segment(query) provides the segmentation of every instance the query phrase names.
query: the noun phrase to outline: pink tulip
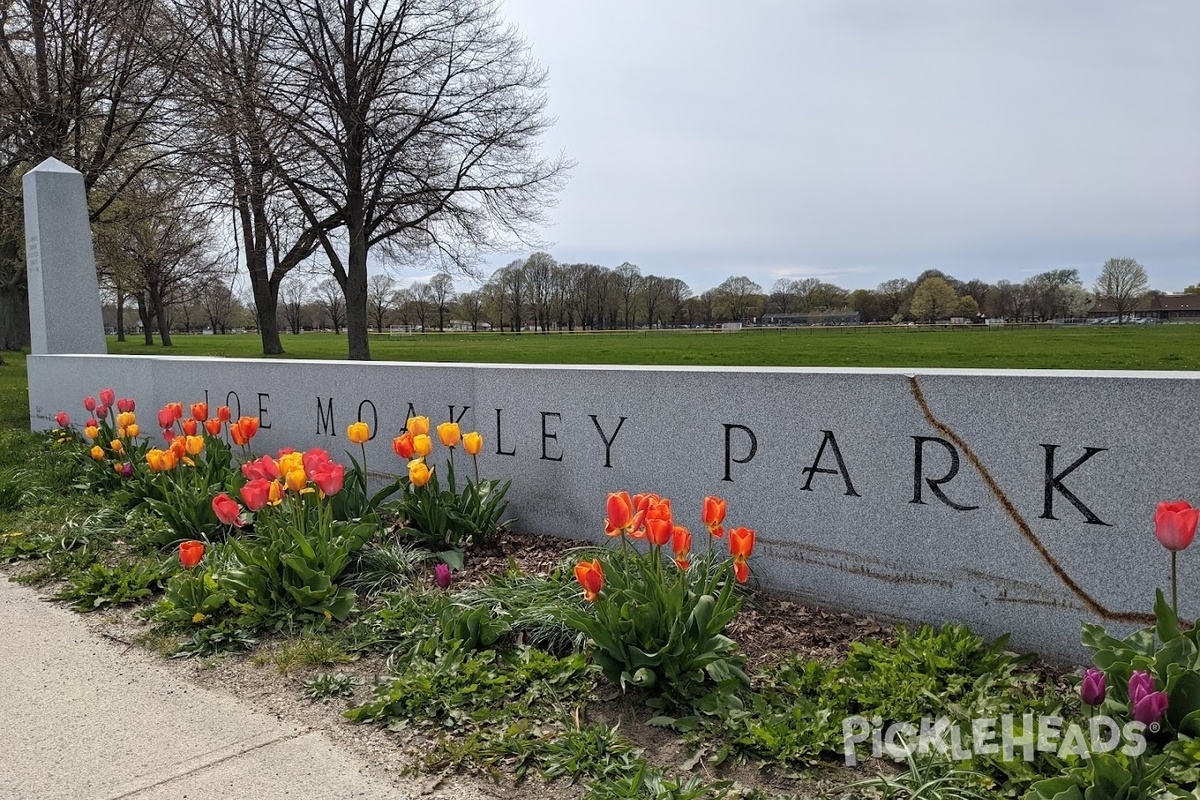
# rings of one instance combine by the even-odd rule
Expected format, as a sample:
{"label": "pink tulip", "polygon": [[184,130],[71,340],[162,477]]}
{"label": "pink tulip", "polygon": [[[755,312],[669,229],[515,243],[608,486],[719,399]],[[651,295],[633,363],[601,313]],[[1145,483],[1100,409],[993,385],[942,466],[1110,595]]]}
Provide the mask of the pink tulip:
{"label": "pink tulip", "polygon": [[102,404],[106,406],[112,406],[115,401],[115,391],[110,388],[100,390],[99,397]]}
{"label": "pink tulip", "polygon": [[117,408],[120,413],[130,413],[135,411],[136,405],[134,400],[130,398],[121,398],[116,401]]}
{"label": "pink tulip", "polygon": [[1159,502],[1155,516],[1155,534],[1160,543],[1169,550],[1177,552],[1186,549],[1192,542],[1195,536],[1200,511],[1193,507],[1186,501],[1180,500],[1173,502]]}
{"label": "pink tulip", "polygon": [[242,522],[240,518],[240,507],[236,501],[231,498],[225,493],[220,493],[212,500],[212,507],[215,514],[222,524],[238,527],[242,527]]}
{"label": "pink tulip", "polygon": [[1097,706],[1104,702],[1106,694],[1106,678],[1103,672],[1094,668],[1089,668],[1080,686],[1080,693],[1082,701],[1090,706]]}
{"label": "pink tulip", "polygon": [[70,425],[70,418],[66,411],[61,411],[56,414],[55,419],[56,423],[59,428],[68,428]]}
{"label": "pink tulip", "polygon": [[83,403],[84,408],[90,413],[95,411],[97,405],[96,401],[93,397],[89,396],[84,398]]}
{"label": "pink tulip", "polygon": [[439,563],[435,568],[435,579],[439,588],[446,589],[451,585],[451,569],[446,563]]}
{"label": "pink tulip", "polygon": [[329,496],[336,494],[343,488],[344,476],[344,469],[342,465],[330,462],[324,465],[316,472],[309,472],[310,477],[324,495]]}
{"label": "pink tulip", "polygon": [[108,416],[109,407],[105,404],[101,404],[96,406],[95,411],[96,416],[102,419]]}

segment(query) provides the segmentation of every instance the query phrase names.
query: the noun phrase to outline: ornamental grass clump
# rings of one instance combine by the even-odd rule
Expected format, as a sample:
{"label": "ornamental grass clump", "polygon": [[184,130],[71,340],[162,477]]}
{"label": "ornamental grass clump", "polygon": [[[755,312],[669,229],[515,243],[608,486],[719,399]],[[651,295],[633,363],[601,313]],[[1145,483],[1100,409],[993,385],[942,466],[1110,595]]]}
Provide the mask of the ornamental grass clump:
{"label": "ornamental grass clump", "polygon": [[[607,536],[620,539],[620,548],[576,564],[575,573],[589,607],[566,614],[567,623],[594,641],[593,657],[607,678],[624,690],[634,687],[647,691],[650,706],[666,710],[683,708],[711,714],[742,707],[738,694],[750,685],[736,643],[722,633],[742,605],[734,584],[748,580],[755,535],[751,528],[724,529],[726,502],[714,497],[705,498],[702,520],[709,532],[705,552],[693,553],[691,532],[674,521],[670,500],[656,495],[621,492],[608,495],[605,529]],[[727,535],[729,559],[717,557],[713,544]]]}

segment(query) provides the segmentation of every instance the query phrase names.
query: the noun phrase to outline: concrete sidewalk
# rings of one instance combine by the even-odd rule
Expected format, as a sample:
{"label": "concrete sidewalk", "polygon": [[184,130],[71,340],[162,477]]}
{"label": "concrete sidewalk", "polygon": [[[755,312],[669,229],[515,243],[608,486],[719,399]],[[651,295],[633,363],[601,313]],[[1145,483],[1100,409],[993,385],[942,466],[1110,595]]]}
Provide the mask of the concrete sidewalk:
{"label": "concrete sidewalk", "polygon": [[[37,592],[12,583],[0,574],[0,606],[5,612],[0,628],[0,798],[19,800],[86,800],[212,798],[271,800],[278,798],[356,798],[375,800],[416,797],[419,781],[397,788],[388,777],[373,774],[358,757],[341,749],[324,734],[299,728],[245,707],[230,695],[195,685],[173,673],[169,666],[137,651],[123,655],[120,648],[94,634],[72,611],[40,600]],[[467,800],[486,796],[466,786],[440,789],[434,796]]]}

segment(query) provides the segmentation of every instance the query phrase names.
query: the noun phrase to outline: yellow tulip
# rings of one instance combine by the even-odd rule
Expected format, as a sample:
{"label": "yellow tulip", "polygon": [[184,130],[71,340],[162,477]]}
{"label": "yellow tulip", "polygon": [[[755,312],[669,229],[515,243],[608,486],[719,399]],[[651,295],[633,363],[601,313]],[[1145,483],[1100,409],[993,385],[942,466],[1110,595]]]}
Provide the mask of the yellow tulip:
{"label": "yellow tulip", "polygon": [[347,431],[347,437],[352,443],[362,445],[366,443],[370,438],[370,430],[366,423],[359,421],[348,426]]}
{"label": "yellow tulip", "polygon": [[413,442],[414,452],[419,456],[424,457],[430,455],[432,451],[432,440],[428,435],[423,434],[413,436]]}
{"label": "yellow tulip", "polygon": [[286,472],[286,479],[287,487],[295,492],[301,492],[305,487],[307,483],[307,477],[303,469],[294,469]]}
{"label": "yellow tulip", "polygon": [[187,453],[191,455],[198,455],[204,450],[204,438],[201,436],[185,436],[185,445]]}
{"label": "yellow tulip", "polygon": [[425,416],[415,416],[408,419],[406,423],[406,428],[414,437],[418,435],[428,434],[430,427],[429,418]]}
{"label": "yellow tulip", "polygon": [[481,434],[475,431],[466,433],[463,437],[463,446],[466,453],[472,456],[476,456],[481,452],[483,444],[483,438]]}
{"label": "yellow tulip", "polygon": [[278,505],[282,502],[284,489],[278,480],[274,481],[271,481],[268,494],[268,502],[272,505]]}
{"label": "yellow tulip", "polygon": [[127,435],[127,438],[135,438],[139,435],[140,429],[138,424],[134,423],[126,426],[125,431]]}
{"label": "yellow tulip", "polygon": [[132,412],[125,412],[118,414],[117,419],[118,426],[122,428],[126,428],[136,422],[136,415]]}
{"label": "yellow tulip", "polygon": [[450,422],[447,422],[437,425],[437,432],[440,440],[444,446],[451,448],[455,447],[461,440],[461,433],[459,423]]}
{"label": "yellow tulip", "polygon": [[94,459],[98,461],[102,460],[104,457],[104,450],[100,446],[96,445],[91,448],[90,452],[90,456]]}
{"label": "yellow tulip", "polygon": [[291,452],[280,456],[275,461],[280,474],[285,475],[297,470],[303,471],[303,454],[299,452]]}
{"label": "yellow tulip", "polygon": [[115,439],[110,442],[110,448],[116,453],[124,455],[125,450],[123,444],[119,439]]}
{"label": "yellow tulip", "polygon": [[93,440],[96,439],[99,434],[99,428],[96,426],[87,426],[84,430],[84,435],[88,438]]}
{"label": "yellow tulip", "polygon": [[410,482],[416,487],[422,487],[426,485],[432,477],[432,470],[425,463],[423,459],[418,458],[407,463]]}

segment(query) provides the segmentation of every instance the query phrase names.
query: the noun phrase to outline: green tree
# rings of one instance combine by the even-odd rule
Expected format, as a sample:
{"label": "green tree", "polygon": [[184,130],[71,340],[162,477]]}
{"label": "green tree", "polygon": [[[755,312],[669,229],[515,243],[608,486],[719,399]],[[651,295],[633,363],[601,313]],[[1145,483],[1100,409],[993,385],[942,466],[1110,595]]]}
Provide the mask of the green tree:
{"label": "green tree", "polygon": [[910,306],[912,317],[932,323],[937,320],[947,318],[956,311],[959,301],[954,289],[945,278],[934,276],[925,279],[918,285],[913,295]]}
{"label": "green tree", "polygon": [[1144,267],[1133,258],[1127,257],[1109,258],[1105,263],[1094,286],[1093,291],[1098,301],[1107,304],[1116,312],[1119,324],[1144,301],[1148,291],[1148,277]]}

